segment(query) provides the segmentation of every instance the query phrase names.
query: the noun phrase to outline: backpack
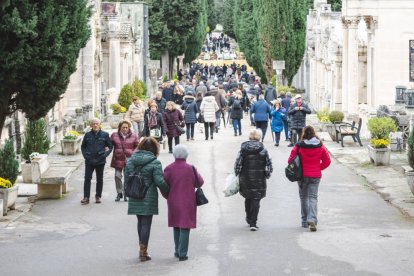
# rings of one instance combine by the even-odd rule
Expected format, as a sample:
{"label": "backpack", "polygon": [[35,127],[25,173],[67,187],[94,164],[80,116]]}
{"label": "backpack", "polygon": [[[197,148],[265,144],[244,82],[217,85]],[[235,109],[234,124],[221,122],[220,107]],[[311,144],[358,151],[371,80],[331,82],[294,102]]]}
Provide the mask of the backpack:
{"label": "backpack", "polygon": [[240,100],[235,100],[232,106],[233,108],[233,109],[237,110],[242,108],[241,105]]}
{"label": "backpack", "polygon": [[154,160],[152,160],[139,167],[141,169],[138,169],[128,176],[128,180],[125,186],[125,196],[138,200],[143,200],[145,197],[147,193],[149,186],[146,184],[144,179],[141,173],[142,168],[146,166],[147,164],[152,162]]}

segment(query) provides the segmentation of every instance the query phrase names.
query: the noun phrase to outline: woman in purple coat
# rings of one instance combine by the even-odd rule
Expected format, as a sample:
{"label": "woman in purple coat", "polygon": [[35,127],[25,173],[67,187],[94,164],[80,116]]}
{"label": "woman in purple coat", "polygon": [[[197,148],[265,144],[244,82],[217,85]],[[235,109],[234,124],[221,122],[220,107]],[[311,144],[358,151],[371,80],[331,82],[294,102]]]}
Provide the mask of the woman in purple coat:
{"label": "woman in purple coat", "polygon": [[[115,201],[120,201],[123,197],[123,191],[122,174],[125,169],[127,161],[131,156],[134,150],[137,148],[139,140],[137,134],[131,132],[131,123],[128,121],[121,121],[118,126],[118,132],[112,133],[111,138],[114,148],[111,164],[111,167],[115,168],[115,182],[116,186],[117,194]],[[127,201],[127,197],[124,195],[124,201]]]}
{"label": "woman in purple coat", "polygon": [[166,105],[166,109],[164,113],[163,112],[164,123],[166,130],[166,134],[168,138],[168,141],[169,153],[172,153],[172,144],[173,138],[177,146],[180,142],[180,134],[177,129],[177,125],[183,127],[184,125],[184,119],[182,114],[180,110],[177,109],[175,103],[171,101],[169,101]]}
{"label": "woman in purple coat", "polygon": [[168,208],[168,226],[174,228],[175,257],[179,258],[180,261],[184,261],[188,259],[187,255],[188,249],[190,229],[192,228],[196,228],[196,214],[197,209],[195,195],[195,187],[202,187],[204,180],[194,167],[186,162],[186,160],[189,154],[188,149],[185,145],[181,145],[174,146],[173,156],[175,157],[175,161],[164,169],[164,178],[169,186],[170,190],[167,200]]}

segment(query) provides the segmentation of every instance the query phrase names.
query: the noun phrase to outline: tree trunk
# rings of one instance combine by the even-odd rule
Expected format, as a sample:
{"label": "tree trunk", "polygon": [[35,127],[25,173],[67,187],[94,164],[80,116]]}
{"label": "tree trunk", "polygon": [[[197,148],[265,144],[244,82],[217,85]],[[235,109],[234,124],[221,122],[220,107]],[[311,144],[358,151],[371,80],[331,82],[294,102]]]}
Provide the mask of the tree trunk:
{"label": "tree trunk", "polygon": [[2,133],[4,126],[7,115],[6,113],[0,112],[0,139],[1,141]]}
{"label": "tree trunk", "polygon": [[174,69],[174,64],[175,56],[171,55],[169,55],[169,79],[171,80],[173,79]]}

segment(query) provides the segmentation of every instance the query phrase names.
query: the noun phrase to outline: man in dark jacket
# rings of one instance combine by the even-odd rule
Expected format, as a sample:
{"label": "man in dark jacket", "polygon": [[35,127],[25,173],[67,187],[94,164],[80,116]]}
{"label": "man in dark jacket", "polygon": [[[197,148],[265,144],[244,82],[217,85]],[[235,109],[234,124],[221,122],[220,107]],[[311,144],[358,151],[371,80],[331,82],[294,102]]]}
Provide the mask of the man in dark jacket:
{"label": "man in dark jacket", "polygon": [[158,107],[158,112],[163,113],[165,111],[166,103],[167,103],[166,99],[162,97],[162,94],[159,90],[156,94],[156,97],[154,99]]}
{"label": "man in dark jacket", "polygon": [[259,99],[259,100],[252,105],[251,110],[250,109],[251,114],[254,114],[254,120],[256,128],[261,129],[262,131],[262,143],[266,133],[268,125],[268,121],[271,117],[271,109],[269,105],[264,100],[264,96],[260,94]]}
{"label": "man in dark jacket", "polygon": [[[285,107],[286,112],[288,112],[291,104],[291,92],[287,92],[285,96],[285,97],[282,98],[281,104],[284,109]],[[291,136],[289,134],[291,131],[288,122],[288,120],[287,115],[283,122],[284,126],[285,137],[286,141],[290,141]]]}
{"label": "man in dark jacket", "polygon": [[91,131],[85,134],[82,142],[81,149],[85,162],[84,194],[84,198],[81,200],[81,204],[85,205],[89,203],[91,183],[93,172],[96,171],[96,192],[95,197],[96,203],[101,203],[103,184],[103,173],[106,161],[106,157],[110,154],[113,148],[113,145],[108,133],[100,129],[100,120],[94,117],[90,122]]}
{"label": "man in dark jacket", "polygon": [[216,116],[215,129],[216,133],[217,133],[220,127],[221,122],[220,121],[221,117],[225,118],[224,117],[224,110],[227,104],[226,100],[224,97],[215,86],[210,86],[210,90],[211,96],[215,97],[215,100],[219,108],[220,109],[216,112]]}
{"label": "man in dark jacket", "polygon": [[302,129],[305,127],[306,123],[306,114],[311,114],[311,111],[307,104],[304,103],[300,94],[295,95],[295,100],[296,102],[292,105],[290,107],[288,113],[291,117],[291,122],[290,127],[292,131],[291,144],[289,144],[289,147],[291,147],[299,141],[301,136],[302,136]]}
{"label": "man in dark jacket", "polygon": [[170,101],[172,100],[173,92],[173,84],[170,82],[168,82],[165,86],[165,87],[162,92],[162,96],[166,101]]}
{"label": "man in dark jacket", "polygon": [[276,88],[272,86],[272,85],[270,82],[266,88],[265,93],[265,101],[270,105],[272,105],[272,102],[277,99],[277,95]]}
{"label": "man in dark jacket", "polygon": [[241,148],[238,154],[234,167],[235,176],[239,176],[240,193],[245,199],[245,203],[246,221],[249,225],[251,231],[258,231],[257,221],[260,205],[260,200],[266,196],[266,187],[267,189],[266,179],[269,179],[273,170],[272,161],[267,151],[264,147],[263,143],[260,142],[261,138],[261,132],[255,128],[249,134],[249,141],[242,143]]}

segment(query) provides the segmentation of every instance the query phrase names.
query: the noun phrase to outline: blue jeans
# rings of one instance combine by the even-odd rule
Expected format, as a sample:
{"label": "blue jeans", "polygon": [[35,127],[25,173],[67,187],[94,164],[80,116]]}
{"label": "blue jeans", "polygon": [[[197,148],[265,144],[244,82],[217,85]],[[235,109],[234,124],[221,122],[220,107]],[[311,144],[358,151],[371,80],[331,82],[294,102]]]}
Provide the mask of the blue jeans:
{"label": "blue jeans", "polygon": [[318,193],[318,189],[320,181],[320,178],[309,178],[305,177],[302,181],[298,181],[299,190],[299,194],[301,202],[301,213],[302,225],[312,222],[315,222],[317,225],[317,211]]}
{"label": "blue jeans", "polygon": [[237,134],[238,131],[239,135],[241,135],[241,123],[240,119],[232,119],[233,122],[234,134]]}

